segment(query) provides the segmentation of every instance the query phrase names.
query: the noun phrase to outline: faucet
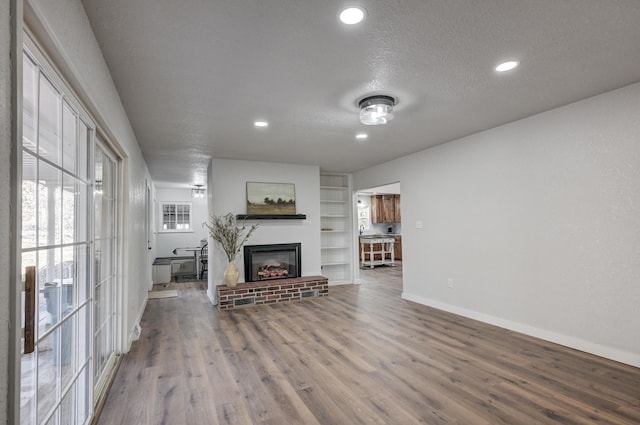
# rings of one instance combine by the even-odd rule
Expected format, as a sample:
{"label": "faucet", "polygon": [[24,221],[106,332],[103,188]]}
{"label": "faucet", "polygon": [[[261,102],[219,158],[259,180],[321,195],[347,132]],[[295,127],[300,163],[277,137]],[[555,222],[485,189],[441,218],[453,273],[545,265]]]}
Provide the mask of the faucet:
{"label": "faucet", "polygon": [[359,232],[360,235],[362,235],[364,230],[364,225],[360,225]]}

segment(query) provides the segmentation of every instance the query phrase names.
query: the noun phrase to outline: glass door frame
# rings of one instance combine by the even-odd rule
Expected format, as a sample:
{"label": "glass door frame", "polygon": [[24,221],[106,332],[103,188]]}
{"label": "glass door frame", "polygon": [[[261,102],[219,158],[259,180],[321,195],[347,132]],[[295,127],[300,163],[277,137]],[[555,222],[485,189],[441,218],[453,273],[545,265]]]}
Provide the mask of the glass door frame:
{"label": "glass door frame", "polygon": [[[113,186],[115,201],[114,213],[115,217],[113,217],[115,238],[113,262],[115,268],[114,273],[115,283],[113,305],[114,311],[114,329],[112,337],[114,350],[107,362],[101,376],[93,376],[94,404],[94,411],[97,411],[98,405],[102,402],[110,383],[117,368],[120,354],[124,352],[126,347],[122,344],[123,324],[122,265],[123,242],[122,207],[122,158],[108,142],[106,137],[97,129],[94,139],[93,148],[92,167],[95,167],[95,154],[99,150],[114,163],[114,182]],[[92,259],[95,259],[95,242],[97,237],[95,233],[95,224],[92,222],[93,242]],[[92,286],[95,301],[95,275]],[[97,355],[94,340],[94,357]],[[91,217],[95,219],[95,212]],[[94,325],[92,332],[96,330]]]}
{"label": "glass door frame", "polygon": [[[93,415],[93,390],[92,369],[93,345],[91,316],[93,295],[91,290],[92,266],[89,257],[92,250],[92,209],[88,208],[91,204],[92,172],[90,168],[95,127],[93,121],[35,42],[25,36],[22,55],[23,75],[29,69],[29,78],[23,81],[22,99],[27,100],[26,84],[29,80],[30,115],[29,124],[22,123],[22,130],[31,129],[20,140],[21,159],[30,157],[30,167],[25,170],[25,163],[21,163],[21,175],[18,187],[21,192],[20,245],[20,274],[24,265],[35,265],[31,284],[34,338],[35,345],[25,343],[24,355],[19,347],[21,366],[29,366],[20,372],[20,397],[25,399],[20,404],[20,423],[40,423],[44,420],[57,422],[88,423]],[[24,232],[31,237],[25,246]],[[24,103],[21,115],[26,118]],[[29,202],[29,208],[24,209],[24,202]],[[25,332],[30,329],[25,322]],[[46,311],[42,306],[46,299]],[[26,211],[28,221],[24,222]]]}
{"label": "glass door frame", "polygon": [[[15,207],[11,217],[12,236],[10,242],[10,288],[10,321],[12,325],[9,336],[10,364],[14,366],[9,368],[8,403],[8,423],[19,423],[20,414],[22,345],[21,338],[21,324],[24,313],[22,309],[22,234],[22,145],[23,83],[22,78],[25,49],[46,70],[47,76],[56,83],[72,101],[72,105],[85,123],[90,123],[91,139],[88,146],[89,190],[88,200],[90,211],[86,230],[91,234],[87,242],[89,246],[88,254],[91,285],[91,304],[94,298],[94,267],[93,263],[95,248],[94,240],[93,181],[94,153],[100,136],[102,146],[109,152],[116,164],[115,185],[115,216],[116,236],[114,257],[115,267],[115,296],[112,303],[115,313],[113,343],[116,358],[127,349],[127,343],[123,327],[125,311],[122,285],[124,244],[123,233],[123,172],[124,154],[95,122],[72,88],[65,80],[63,73],[53,65],[34,35],[22,21],[22,10],[17,15],[16,21],[20,24],[15,30],[17,34],[11,51],[15,52],[13,64],[15,74],[12,85],[12,108],[16,117],[12,123],[13,144],[11,178],[11,196]],[[95,391],[97,383],[93,375],[93,360],[95,343],[93,339],[93,307],[91,307],[90,317],[91,339],[89,356],[90,362],[89,370],[92,397],[89,401],[89,411],[88,422],[92,421],[98,403],[102,401],[97,397],[107,395],[103,390],[100,395]],[[110,362],[111,375],[109,379],[113,379],[118,360]]]}

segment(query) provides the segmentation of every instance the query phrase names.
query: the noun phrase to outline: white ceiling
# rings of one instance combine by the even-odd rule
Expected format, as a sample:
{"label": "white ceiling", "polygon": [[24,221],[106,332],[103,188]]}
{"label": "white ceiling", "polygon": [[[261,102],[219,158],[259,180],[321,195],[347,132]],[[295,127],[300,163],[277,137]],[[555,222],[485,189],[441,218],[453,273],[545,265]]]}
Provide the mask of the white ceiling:
{"label": "white ceiling", "polygon": [[[389,1],[357,0],[353,3],[331,0],[82,0],[154,180],[185,184],[204,183],[209,157],[319,165],[325,171],[351,172],[613,89],[640,81],[640,0],[419,0]],[[386,126],[367,127],[359,124],[357,101],[370,94],[387,94],[397,98],[396,118]],[[336,18],[343,6],[356,3],[367,10],[367,20],[356,26],[344,26]],[[519,69],[499,75],[493,67],[506,59],[520,60]],[[253,128],[256,118],[270,121],[267,129]],[[365,142],[357,141],[354,136],[364,130],[369,136]]]}

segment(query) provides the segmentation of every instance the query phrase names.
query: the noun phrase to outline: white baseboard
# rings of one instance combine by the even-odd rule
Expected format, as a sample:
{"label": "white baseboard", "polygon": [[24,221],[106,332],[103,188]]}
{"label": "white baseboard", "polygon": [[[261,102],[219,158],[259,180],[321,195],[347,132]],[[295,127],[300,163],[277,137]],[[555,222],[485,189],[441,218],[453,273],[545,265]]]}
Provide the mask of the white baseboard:
{"label": "white baseboard", "polygon": [[126,352],[129,352],[131,347],[132,343],[139,338],[139,334],[137,335],[137,329],[141,329],[140,323],[145,310],[146,310],[146,306],[148,301],[148,294],[145,294],[144,302],[137,318],[133,326],[129,332],[127,345]]}
{"label": "white baseboard", "polygon": [[402,297],[403,299],[469,318],[517,332],[574,349],[636,367],[640,367],[640,355],[589,341],[561,334],[547,330],[482,313],[472,310],[415,295],[403,292]]}
{"label": "white baseboard", "polygon": [[328,286],[336,286],[347,285],[351,285],[355,283],[352,281],[333,281],[329,280],[328,282]]}
{"label": "white baseboard", "polygon": [[139,324],[136,324],[134,327],[132,334],[133,334],[133,340],[136,341],[139,339],[142,331],[142,329]]}
{"label": "white baseboard", "polygon": [[214,305],[214,306],[218,304],[216,299],[214,295],[208,290],[207,289],[206,293],[212,305]]}

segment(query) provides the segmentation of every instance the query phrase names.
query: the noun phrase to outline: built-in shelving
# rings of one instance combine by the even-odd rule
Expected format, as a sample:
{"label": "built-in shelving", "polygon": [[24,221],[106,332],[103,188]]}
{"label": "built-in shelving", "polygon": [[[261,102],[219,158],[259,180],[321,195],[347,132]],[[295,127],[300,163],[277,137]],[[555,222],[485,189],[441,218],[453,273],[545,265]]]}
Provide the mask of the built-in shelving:
{"label": "built-in shelving", "polygon": [[341,174],[320,174],[321,209],[321,260],[322,274],[329,278],[329,284],[353,283],[352,236],[351,185],[350,176]]}

